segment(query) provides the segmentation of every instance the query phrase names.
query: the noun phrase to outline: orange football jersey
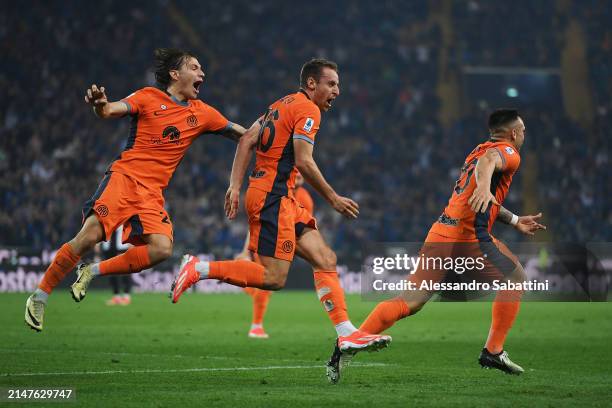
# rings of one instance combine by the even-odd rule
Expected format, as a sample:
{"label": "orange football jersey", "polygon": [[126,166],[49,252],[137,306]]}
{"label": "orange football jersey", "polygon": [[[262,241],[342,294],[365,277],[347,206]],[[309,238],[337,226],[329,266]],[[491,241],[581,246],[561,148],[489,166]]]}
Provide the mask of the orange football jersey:
{"label": "orange football jersey", "polygon": [[206,133],[222,133],[233,125],[217,110],[198,99],[181,102],[160,89],[152,87],[146,87],[135,92],[122,100],[128,107],[128,112],[132,119],[130,133],[125,149],[113,163],[109,166],[109,170],[127,175],[153,190],[162,190],[166,188],[175,170],[191,143],[200,135]]}
{"label": "orange football jersey", "polygon": [[256,148],[256,159],[255,168],[251,174],[249,181],[249,186],[268,192],[284,196],[292,194],[295,183],[296,173],[293,140],[298,139],[314,144],[316,134],[319,128],[321,116],[320,110],[303,91],[285,96],[272,104],[265,115],[260,119],[261,127]]}
{"label": "orange football jersey", "polygon": [[490,232],[499,212],[499,206],[491,204],[485,213],[475,213],[470,207],[468,201],[476,186],[476,182],[474,173],[478,159],[491,149],[495,149],[499,154],[503,163],[502,171],[494,171],[491,182],[491,191],[498,202],[502,204],[508,192],[512,179],[520,164],[520,155],[514,146],[507,142],[498,142],[488,141],[479,145],[468,155],[461,170],[460,176],[455,185],[453,193],[443,213],[433,225],[430,231],[445,237],[455,238],[459,240],[490,240]]}

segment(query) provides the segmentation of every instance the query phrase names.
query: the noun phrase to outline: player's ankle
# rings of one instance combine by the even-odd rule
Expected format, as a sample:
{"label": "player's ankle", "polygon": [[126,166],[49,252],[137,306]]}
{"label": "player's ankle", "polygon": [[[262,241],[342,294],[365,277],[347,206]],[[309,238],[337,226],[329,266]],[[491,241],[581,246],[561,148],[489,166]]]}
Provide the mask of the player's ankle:
{"label": "player's ankle", "polygon": [[90,266],[92,274],[95,276],[100,275],[100,264],[98,263],[94,263]]}
{"label": "player's ankle", "polygon": [[338,336],[346,337],[351,335],[357,331],[359,330],[354,326],[350,320],[348,320],[335,325],[335,328]]}
{"label": "player's ankle", "polygon": [[497,355],[503,352],[503,348],[495,347],[490,347],[486,346],[485,348],[489,353],[493,355]]}
{"label": "player's ankle", "polygon": [[43,290],[39,288],[38,288],[34,291],[33,296],[33,298],[37,300],[46,304],[48,300],[49,294]]}
{"label": "player's ankle", "polygon": [[199,276],[198,280],[201,280],[208,279],[209,274],[210,270],[210,262],[206,261],[200,261],[195,264],[195,269]]}

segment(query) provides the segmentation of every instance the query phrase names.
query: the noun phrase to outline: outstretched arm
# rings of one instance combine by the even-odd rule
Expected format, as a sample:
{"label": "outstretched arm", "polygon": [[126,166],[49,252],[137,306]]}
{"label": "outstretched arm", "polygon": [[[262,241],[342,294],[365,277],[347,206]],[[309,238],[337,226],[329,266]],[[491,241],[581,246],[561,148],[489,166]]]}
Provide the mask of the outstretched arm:
{"label": "outstretched arm", "polygon": [[518,230],[522,233],[526,235],[534,235],[536,231],[541,230],[545,230],[546,226],[538,222],[542,216],[542,212],[535,215],[518,216],[514,214],[502,206],[499,211],[498,220],[506,224],[514,226]]}
{"label": "outstretched arm", "polygon": [[238,142],[243,135],[247,132],[247,129],[246,129],[240,125],[235,123],[231,123],[231,126],[221,135],[227,138],[236,142]]}
{"label": "outstretched arm", "polygon": [[313,145],[307,141],[300,139],[294,139],[293,143],[295,156],[295,164],[298,169],[306,181],[337,211],[348,218],[357,218],[359,211],[359,207],[357,203],[348,197],[339,196],[327,182],[322,174],[313,158]]}
{"label": "outstretched arm", "polygon": [[225,200],[225,211],[226,215],[230,220],[235,218],[239,207],[240,191],[248,165],[250,161],[252,150],[257,142],[259,133],[261,126],[257,120],[240,138],[237,148],[232,168],[230,179],[230,185],[226,193]]}
{"label": "outstretched arm", "polygon": [[93,106],[93,110],[96,115],[97,116],[104,119],[114,117],[121,117],[127,114],[129,109],[125,103],[120,101],[116,102],[109,102],[105,93],[105,88],[103,87],[98,88],[94,83],[90,88],[87,89],[85,97],[85,102]]}

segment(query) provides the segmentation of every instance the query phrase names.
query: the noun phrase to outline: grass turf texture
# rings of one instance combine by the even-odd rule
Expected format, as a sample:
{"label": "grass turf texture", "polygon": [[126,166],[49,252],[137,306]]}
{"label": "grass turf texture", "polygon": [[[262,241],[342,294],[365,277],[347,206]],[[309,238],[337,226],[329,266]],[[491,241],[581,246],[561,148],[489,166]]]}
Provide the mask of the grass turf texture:
{"label": "grass turf texture", "polygon": [[[476,361],[489,327],[490,303],[430,303],[418,315],[404,319],[388,332],[395,337],[390,348],[379,353],[360,354],[336,387],[326,383],[323,366],[331,351],[334,333],[313,292],[279,292],[272,296],[266,321],[269,340],[247,339],[250,316],[250,298],[245,295],[186,295],[175,306],[162,294],[136,294],[130,307],[105,307],[106,293],[92,291],[82,303],[75,304],[66,290],[58,290],[50,299],[43,333],[35,333],[22,323],[26,294],[0,294],[0,388],[14,387],[29,388],[76,387],[77,405],[98,406],[226,406],[231,405],[271,407],[276,406],[486,406],[609,406],[612,396],[612,303],[525,303],[506,344],[510,356],[527,370],[520,378],[480,368]],[[353,321],[359,324],[375,304],[350,295],[348,302]],[[7,376],[7,373],[29,373],[33,376]],[[58,407],[56,403],[37,403],[31,405]]]}

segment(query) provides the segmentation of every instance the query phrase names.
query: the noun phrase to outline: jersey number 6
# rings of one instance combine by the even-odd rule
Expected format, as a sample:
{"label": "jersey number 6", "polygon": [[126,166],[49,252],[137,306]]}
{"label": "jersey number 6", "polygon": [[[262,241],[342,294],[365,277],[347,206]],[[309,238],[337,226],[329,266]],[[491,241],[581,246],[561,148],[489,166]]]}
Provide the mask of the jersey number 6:
{"label": "jersey number 6", "polygon": [[[263,120],[258,136],[258,141],[257,145],[259,150],[263,152],[267,152],[272,145],[275,137],[275,130],[274,121],[278,120],[279,116],[278,110],[269,109]],[[268,129],[268,134],[266,142],[264,144],[264,134],[266,129]]]}

